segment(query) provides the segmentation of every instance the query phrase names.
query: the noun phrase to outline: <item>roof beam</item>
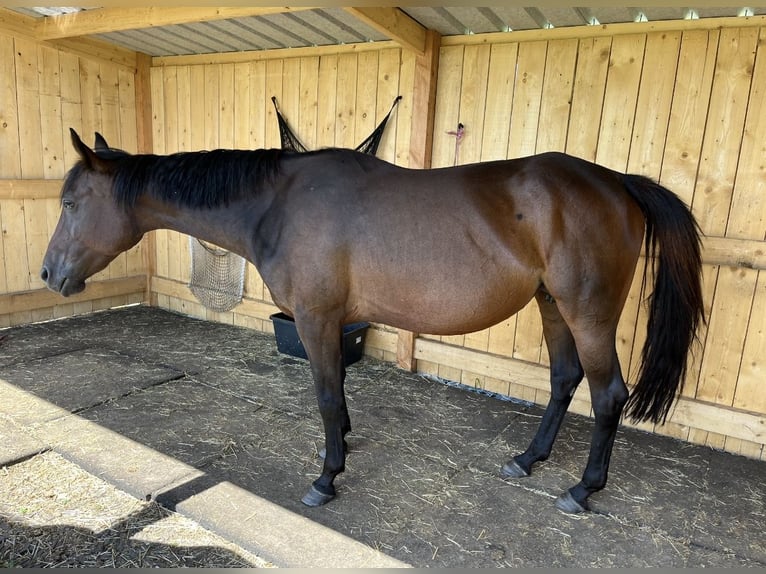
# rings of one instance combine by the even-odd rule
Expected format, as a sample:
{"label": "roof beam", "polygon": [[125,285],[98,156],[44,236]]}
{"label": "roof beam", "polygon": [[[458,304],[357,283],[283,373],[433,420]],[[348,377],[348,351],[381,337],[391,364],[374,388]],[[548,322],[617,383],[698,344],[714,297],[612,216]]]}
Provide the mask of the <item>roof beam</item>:
{"label": "roof beam", "polygon": [[393,40],[405,48],[413,51],[420,55],[425,54],[426,44],[426,29],[400,9],[391,7],[343,7],[345,11]]}
{"label": "roof beam", "polygon": [[114,7],[88,10],[74,13],[42,18],[37,24],[36,37],[40,40],[50,40],[127,30],[194,22],[199,22],[264,15],[311,9],[307,7],[140,7],[130,8]]}

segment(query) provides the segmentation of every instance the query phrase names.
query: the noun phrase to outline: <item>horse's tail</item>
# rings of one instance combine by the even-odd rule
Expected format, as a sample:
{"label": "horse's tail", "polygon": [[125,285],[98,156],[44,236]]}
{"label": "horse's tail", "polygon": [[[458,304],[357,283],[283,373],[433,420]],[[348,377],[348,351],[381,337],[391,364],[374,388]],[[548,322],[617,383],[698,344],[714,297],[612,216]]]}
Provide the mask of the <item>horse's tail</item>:
{"label": "horse's tail", "polygon": [[646,339],[642,352],[638,380],[627,405],[627,414],[635,421],[665,422],[677,394],[682,388],[687,369],[687,361],[692,344],[697,340],[697,326],[705,321],[701,281],[701,236],[697,222],[687,206],[671,191],[643,176],[624,175],[623,183],[629,194],[640,207],[646,219],[645,246],[647,259],[645,264],[642,294],[646,288],[648,269],[653,269],[654,289],[650,297]]}

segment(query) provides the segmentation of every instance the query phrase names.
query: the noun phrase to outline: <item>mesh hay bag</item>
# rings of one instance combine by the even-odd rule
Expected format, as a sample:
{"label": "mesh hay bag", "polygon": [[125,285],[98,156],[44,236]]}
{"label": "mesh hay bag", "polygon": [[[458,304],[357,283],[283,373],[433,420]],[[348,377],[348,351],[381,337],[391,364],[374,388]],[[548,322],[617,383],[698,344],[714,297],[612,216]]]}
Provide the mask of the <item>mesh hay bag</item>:
{"label": "mesh hay bag", "polygon": [[189,288],[198,300],[207,308],[218,312],[229,311],[242,301],[245,267],[245,259],[236,254],[209,244],[190,236],[189,241],[191,257],[191,276]]}

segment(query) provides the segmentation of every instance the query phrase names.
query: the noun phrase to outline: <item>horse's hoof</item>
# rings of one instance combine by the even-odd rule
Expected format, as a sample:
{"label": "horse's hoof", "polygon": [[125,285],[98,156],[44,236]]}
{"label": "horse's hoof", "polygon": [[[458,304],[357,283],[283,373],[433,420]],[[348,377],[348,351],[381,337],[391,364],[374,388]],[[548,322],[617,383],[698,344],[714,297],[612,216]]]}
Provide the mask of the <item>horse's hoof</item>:
{"label": "horse's hoof", "polygon": [[575,500],[571,493],[567,490],[558,497],[555,502],[556,508],[568,514],[576,514],[588,511],[587,504],[585,507]]}
{"label": "horse's hoof", "polygon": [[511,459],[503,466],[501,471],[501,475],[506,478],[521,478],[529,476],[529,472],[525,470],[517,463],[515,459]]}
{"label": "horse's hoof", "polygon": [[317,507],[325,504],[334,498],[336,494],[326,494],[321,492],[312,484],[309,490],[302,499],[302,503],[310,507]]}

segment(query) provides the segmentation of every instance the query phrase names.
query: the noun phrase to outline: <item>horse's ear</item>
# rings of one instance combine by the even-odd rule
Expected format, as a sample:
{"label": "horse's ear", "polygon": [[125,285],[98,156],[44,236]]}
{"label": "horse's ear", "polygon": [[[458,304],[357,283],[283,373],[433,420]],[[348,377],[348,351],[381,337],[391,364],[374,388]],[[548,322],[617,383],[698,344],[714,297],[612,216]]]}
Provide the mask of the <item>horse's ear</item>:
{"label": "horse's ear", "polygon": [[83,143],[76,131],[72,128],[70,128],[70,132],[73,146],[80,156],[85,166],[92,170],[104,173],[109,171],[109,161],[98,157],[94,151],[90,149],[87,145]]}
{"label": "horse's ear", "polygon": [[101,151],[110,149],[110,148],[104,137],[97,131],[95,134],[95,145],[94,149],[97,151]]}

